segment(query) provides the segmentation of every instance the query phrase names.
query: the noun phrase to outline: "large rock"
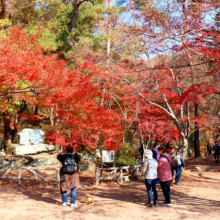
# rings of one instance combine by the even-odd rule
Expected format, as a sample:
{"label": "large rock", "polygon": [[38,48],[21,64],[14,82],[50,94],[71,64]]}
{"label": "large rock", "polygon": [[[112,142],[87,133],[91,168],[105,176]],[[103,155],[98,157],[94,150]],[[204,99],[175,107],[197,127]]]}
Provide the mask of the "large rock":
{"label": "large rock", "polygon": [[80,165],[78,167],[78,171],[81,172],[88,172],[93,170],[93,163],[92,163],[89,161],[80,161],[78,165]]}
{"label": "large rock", "polygon": [[96,156],[95,155],[81,154],[80,157],[81,155],[81,159],[90,161],[94,163],[96,162]]}
{"label": "large rock", "polygon": [[55,150],[55,146],[53,145],[42,144],[32,145],[24,145],[12,144],[12,151],[14,155],[27,155],[36,154],[44,152],[50,152]]}
{"label": "large rock", "polygon": [[45,132],[44,132],[40,129],[24,129],[18,134],[19,136],[19,144],[24,145],[29,145],[33,144],[34,145],[39,144],[43,144],[44,142],[44,138]]}
{"label": "large rock", "polygon": [[33,158],[28,156],[2,156],[0,159],[0,165],[9,166],[9,165],[12,166],[19,166],[28,165],[32,162],[30,161],[33,161]]}
{"label": "large rock", "polygon": [[195,170],[199,172],[218,172],[218,168],[217,167],[209,166],[203,166],[199,167],[195,167]]}
{"label": "large rock", "polygon": [[56,164],[58,163],[58,160],[56,159],[51,158],[46,160],[47,159],[40,158],[38,158],[34,160],[30,163],[32,166],[38,167],[36,166],[44,166]]}
{"label": "large rock", "polygon": [[36,159],[31,162],[31,165],[36,166],[46,166],[47,164],[47,160],[40,158]]}

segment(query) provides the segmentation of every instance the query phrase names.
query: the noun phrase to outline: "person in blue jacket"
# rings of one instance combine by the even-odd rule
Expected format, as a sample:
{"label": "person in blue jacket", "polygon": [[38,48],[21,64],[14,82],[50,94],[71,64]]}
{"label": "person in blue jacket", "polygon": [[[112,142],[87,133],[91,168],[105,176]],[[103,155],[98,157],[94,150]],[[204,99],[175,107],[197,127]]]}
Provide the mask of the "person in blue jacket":
{"label": "person in blue jacket", "polygon": [[160,157],[160,153],[159,153],[158,149],[160,146],[161,145],[157,142],[158,143],[154,143],[154,145],[152,149],[151,149],[153,153],[153,158],[157,160],[158,161]]}

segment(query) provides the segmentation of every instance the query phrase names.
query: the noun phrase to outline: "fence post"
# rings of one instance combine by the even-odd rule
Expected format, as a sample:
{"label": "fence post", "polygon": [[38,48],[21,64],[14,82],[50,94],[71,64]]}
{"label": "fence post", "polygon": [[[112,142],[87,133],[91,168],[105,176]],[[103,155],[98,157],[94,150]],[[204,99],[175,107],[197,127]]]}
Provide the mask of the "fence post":
{"label": "fence post", "polygon": [[55,170],[57,171],[57,186],[60,186],[60,175],[59,170]]}
{"label": "fence post", "polygon": [[120,176],[121,184],[123,181],[123,170],[124,169],[120,168]]}
{"label": "fence post", "polygon": [[100,168],[96,167],[96,172],[95,177],[96,181],[96,185],[99,185],[99,169]]}
{"label": "fence post", "polygon": [[139,167],[137,165],[136,173],[138,179],[139,176]]}
{"label": "fence post", "polygon": [[22,168],[20,166],[18,176],[18,183],[20,186],[21,182],[21,178],[22,172]]}

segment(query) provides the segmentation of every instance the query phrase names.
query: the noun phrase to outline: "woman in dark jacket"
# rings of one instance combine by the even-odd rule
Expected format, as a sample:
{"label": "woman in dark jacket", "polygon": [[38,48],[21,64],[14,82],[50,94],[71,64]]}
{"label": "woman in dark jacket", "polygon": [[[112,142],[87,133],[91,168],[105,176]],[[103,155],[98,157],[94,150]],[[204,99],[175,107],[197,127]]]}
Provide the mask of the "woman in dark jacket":
{"label": "woman in dark jacket", "polygon": [[73,154],[73,149],[71,146],[67,146],[66,148],[67,154],[59,154],[57,157],[58,160],[62,163],[62,167],[60,170],[60,190],[62,197],[62,202],[63,206],[66,206],[67,202],[67,190],[70,189],[71,191],[71,197],[70,206],[73,207],[77,207],[76,202],[75,204],[76,196],[77,186],[80,186],[78,173],[77,171],[73,174],[66,174],[63,172],[63,168],[64,162],[67,157],[72,158],[74,159],[77,164],[79,163],[81,159],[79,155],[77,153]]}

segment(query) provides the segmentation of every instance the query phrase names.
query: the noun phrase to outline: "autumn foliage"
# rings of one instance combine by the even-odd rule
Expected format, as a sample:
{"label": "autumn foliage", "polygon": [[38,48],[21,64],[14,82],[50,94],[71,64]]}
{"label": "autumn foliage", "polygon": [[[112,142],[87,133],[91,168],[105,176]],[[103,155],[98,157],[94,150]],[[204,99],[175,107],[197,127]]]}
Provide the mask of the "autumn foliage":
{"label": "autumn foliage", "polygon": [[8,112],[11,101],[24,100],[30,104],[37,104],[46,108],[54,107],[54,118],[57,122],[59,130],[52,132],[45,137],[51,142],[63,146],[70,144],[76,147],[84,145],[93,148],[97,145],[99,140],[102,140],[102,144],[110,149],[115,149],[120,146],[120,141],[122,140],[121,125],[121,118],[115,111],[100,105],[98,101],[101,90],[94,84],[97,74],[101,74],[98,68],[88,71],[89,63],[79,67],[74,70],[69,69],[64,61],[60,60],[57,56],[49,56],[43,55],[36,36],[27,36],[26,32],[19,29],[13,28],[10,33],[6,38],[0,38],[0,61],[1,65],[0,76],[0,85],[1,111]]}

